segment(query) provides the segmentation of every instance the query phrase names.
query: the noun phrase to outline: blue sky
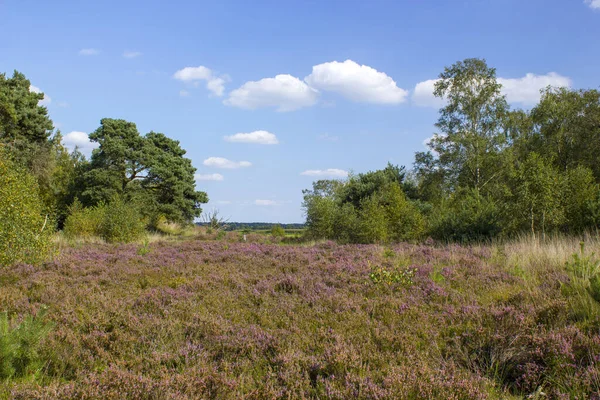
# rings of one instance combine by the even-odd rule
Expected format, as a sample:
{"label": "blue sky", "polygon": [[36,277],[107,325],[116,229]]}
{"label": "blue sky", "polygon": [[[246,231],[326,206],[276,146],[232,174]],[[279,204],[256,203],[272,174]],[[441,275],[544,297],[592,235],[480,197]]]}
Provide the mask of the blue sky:
{"label": "blue sky", "polygon": [[77,144],[89,151],[85,135],[98,127],[101,118],[123,118],[136,123],[142,135],[154,129],[180,141],[198,170],[198,188],[207,191],[211,200],[205,209],[217,208],[232,221],[303,222],[301,191],[317,179],[382,168],[388,161],[410,167],[414,152],[424,150],[423,141],[433,134],[439,104],[431,96],[433,81],[445,66],[468,57],[484,57],[502,79],[508,100],[516,107],[528,108],[537,101],[539,88],[549,84],[598,89],[600,65],[600,0],[484,0],[358,1],[350,0],[258,1],[66,1],[0,0],[0,72],[23,71],[37,89],[44,91],[50,115],[70,146]]}

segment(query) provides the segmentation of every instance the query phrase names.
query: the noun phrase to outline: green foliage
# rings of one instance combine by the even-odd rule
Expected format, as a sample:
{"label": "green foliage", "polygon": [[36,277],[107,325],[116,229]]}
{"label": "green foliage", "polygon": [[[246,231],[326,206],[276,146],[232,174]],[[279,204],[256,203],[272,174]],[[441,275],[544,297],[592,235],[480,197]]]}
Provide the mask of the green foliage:
{"label": "green foliage", "polygon": [[38,194],[38,187],[34,178],[28,173],[14,164],[8,157],[6,150],[0,144],[0,265],[9,265],[20,262],[33,263],[38,263],[42,261],[49,255],[51,246],[50,237],[51,229],[47,215],[43,215],[43,204]]}
{"label": "green foliage", "polygon": [[143,243],[138,249],[137,254],[143,256],[144,256],[149,253],[150,253],[149,240],[146,238]]}
{"label": "green foliage", "polygon": [[498,207],[491,197],[482,195],[473,190],[456,193],[449,199],[435,208],[430,218],[429,234],[436,239],[464,242],[484,240],[488,240],[499,234],[501,230]]}
{"label": "green foliage", "polygon": [[54,326],[50,323],[45,321],[46,309],[42,308],[35,317],[28,316],[19,324],[13,324],[6,313],[0,313],[0,380],[30,377],[36,378],[46,362],[40,354],[40,348],[43,341]]}
{"label": "green foliage", "polygon": [[105,207],[104,216],[100,228],[101,237],[108,242],[115,242],[128,243],[138,239],[145,233],[145,225],[142,219],[139,211],[136,207],[126,203],[121,197],[115,195]]}
{"label": "green foliage", "polygon": [[276,224],[278,225],[274,225],[271,230],[271,235],[275,237],[284,237],[286,236],[286,232],[285,231],[281,226],[282,225]]}
{"label": "green foliage", "polygon": [[102,203],[94,207],[90,207],[84,208],[79,200],[75,199],[73,203],[69,208],[69,214],[66,219],[64,224],[63,231],[66,237],[73,239],[76,238],[88,239],[95,236],[100,236],[101,227],[104,217],[105,205]]}
{"label": "green foliage", "polygon": [[570,282],[563,285],[563,291],[568,297],[572,308],[575,315],[579,318],[587,321],[591,320],[597,322],[600,317],[600,261],[594,252],[586,254],[584,242],[580,242],[580,252],[572,254],[571,260],[565,262],[565,268],[570,277]]}
{"label": "green foliage", "polygon": [[413,279],[416,272],[416,268],[387,268],[383,266],[372,266],[369,278],[374,284],[385,284],[389,285],[396,284],[406,287],[412,286],[414,284]]}
{"label": "green foliage", "polygon": [[99,144],[98,148],[94,150],[89,168],[85,175],[86,184],[82,196],[86,205],[95,205],[111,199],[116,195],[132,200],[142,205],[141,212],[152,221],[161,216],[172,222],[190,223],[201,214],[200,204],[208,202],[206,193],[195,190],[194,168],[190,159],[184,157],[186,151],[181,148],[179,142],[171,139],[161,133],[151,132],[144,136],[140,135],[135,124],[124,120],[102,119],[100,127],[90,135],[90,140]]}
{"label": "green foliage", "polygon": [[133,205],[126,203],[120,196],[114,196],[109,203],[101,203],[96,206],[84,208],[78,200],[70,208],[70,213],[65,222],[64,233],[69,238],[83,238],[100,237],[109,242],[118,242],[127,243],[132,242],[140,238],[145,233],[145,225],[138,209]]}
{"label": "green foliage", "polygon": [[[304,206],[307,217],[307,235],[313,238],[322,238],[333,239],[343,243],[386,243],[390,241],[402,241],[419,239],[425,231],[425,221],[418,207],[408,199],[402,190],[401,182],[404,176],[403,169],[389,164],[386,169],[357,175],[345,182],[335,181],[318,181],[313,184],[313,189],[304,191]],[[358,206],[355,205],[356,199],[360,200]]]}

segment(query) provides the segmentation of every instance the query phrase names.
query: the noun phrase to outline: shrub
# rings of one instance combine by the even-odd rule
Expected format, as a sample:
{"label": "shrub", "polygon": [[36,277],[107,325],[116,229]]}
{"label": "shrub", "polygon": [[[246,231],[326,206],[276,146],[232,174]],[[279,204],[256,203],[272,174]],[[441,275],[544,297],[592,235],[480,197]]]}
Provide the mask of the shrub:
{"label": "shrub", "polygon": [[39,352],[42,342],[52,328],[52,324],[45,321],[46,308],[42,308],[36,317],[28,316],[19,324],[15,326],[11,326],[11,322],[6,313],[0,313],[0,379],[6,380],[6,379],[26,377],[31,375],[36,376],[44,365],[44,361]]}
{"label": "shrub", "polygon": [[70,214],[65,221],[64,232],[67,237],[72,238],[89,238],[95,236],[100,237],[109,242],[117,242],[128,243],[139,239],[143,234],[145,230],[145,225],[137,208],[128,204],[119,196],[114,196],[108,204],[102,203],[94,207],[85,208],[76,200],[70,208]]}
{"label": "shrub", "polygon": [[275,237],[285,237],[286,234],[284,229],[278,224],[277,224],[273,226],[271,230],[271,235]]}
{"label": "shrub", "polygon": [[69,238],[90,238],[96,236],[100,236],[100,229],[104,216],[105,207],[103,203],[99,205],[100,206],[84,208],[77,198],[69,208],[69,214],[64,224],[63,233]]}
{"label": "shrub", "polygon": [[5,151],[0,146],[0,265],[11,265],[19,262],[36,263],[43,261],[50,253],[50,224],[47,217],[42,215],[43,205],[38,193],[38,188],[34,178],[29,173],[16,167],[9,159]]}
{"label": "shrub", "polygon": [[145,225],[137,208],[127,204],[120,196],[114,196],[108,205],[104,206],[105,210],[100,228],[101,237],[108,242],[117,242],[128,243],[138,239],[145,233]]}

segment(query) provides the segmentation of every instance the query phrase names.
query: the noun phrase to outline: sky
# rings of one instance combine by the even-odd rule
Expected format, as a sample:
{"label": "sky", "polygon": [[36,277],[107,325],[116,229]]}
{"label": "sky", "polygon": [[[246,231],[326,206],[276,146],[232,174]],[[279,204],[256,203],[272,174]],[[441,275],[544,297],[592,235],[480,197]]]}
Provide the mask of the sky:
{"label": "sky", "polygon": [[390,162],[411,168],[415,154],[434,133],[440,102],[432,96],[433,84],[444,67],[469,57],[485,58],[496,70],[508,100],[514,108],[530,108],[539,100],[539,90],[547,85],[598,89],[600,82],[600,0],[401,0],[350,0],[128,1],[0,0],[0,72],[22,71],[32,83],[31,90],[45,93],[43,103],[70,148],[77,146],[89,155],[93,147],[86,135],[98,128],[102,118],[121,118],[136,123],[141,135],[154,130],[180,141],[197,170],[197,189],[207,191],[210,201],[203,210],[217,209],[220,215],[234,222],[303,222],[302,193],[315,180],[380,169]]}

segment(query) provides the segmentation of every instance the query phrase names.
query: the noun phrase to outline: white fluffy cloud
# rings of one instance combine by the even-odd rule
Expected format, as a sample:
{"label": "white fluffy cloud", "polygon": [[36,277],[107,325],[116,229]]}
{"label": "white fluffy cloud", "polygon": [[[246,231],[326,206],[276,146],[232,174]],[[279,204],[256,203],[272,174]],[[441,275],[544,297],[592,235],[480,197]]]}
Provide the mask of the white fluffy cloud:
{"label": "white fluffy cloud", "polygon": [[[498,83],[502,84],[501,93],[505,95],[509,103],[519,103],[525,105],[534,105],[540,100],[540,90],[548,86],[561,87],[571,87],[571,79],[553,72],[543,75],[538,75],[531,73],[527,73],[523,78],[497,78]],[[436,98],[433,94],[435,83],[439,80],[433,79],[418,83],[415,87],[412,96],[412,102],[416,105],[421,106],[438,108],[444,106],[444,99]]]}
{"label": "white fluffy cloud", "polygon": [[201,81],[205,81],[207,89],[217,96],[222,96],[224,92],[224,85],[226,80],[226,76],[218,76],[210,69],[204,66],[200,66],[196,67],[186,67],[180,70],[176,71],[173,77],[176,79],[184,82],[197,84]]}
{"label": "white fluffy cloud", "polygon": [[260,199],[258,199],[254,201],[254,204],[260,206],[275,206],[281,204],[276,201],[272,200]]}
{"label": "white fluffy cloud", "polygon": [[317,102],[318,92],[297,78],[286,74],[282,74],[271,78],[265,78],[258,81],[251,81],[247,82],[239,88],[232,91],[224,102],[227,105],[247,109],[254,109],[266,107],[276,107],[277,111],[291,111],[314,105]]}
{"label": "white fluffy cloud", "polygon": [[327,177],[340,178],[344,178],[348,176],[348,172],[344,170],[329,168],[331,169],[319,170],[307,170],[301,173],[301,175],[317,177]]}
{"label": "white fluffy cloud", "polygon": [[97,148],[99,146],[98,143],[90,141],[87,133],[78,131],[73,131],[66,134],[63,138],[63,143],[66,148],[70,151],[72,151],[76,148],[84,154],[89,157],[93,149]]}
{"label": "white fluffy cloud", "polygon": [[138,51],[124,51],[123,56],[125,58],[131,59],[134,58],[138,57],[142,55],[142,53]]}
{"label": "white fluffy cloud", "polygon": [[224,178],[223,175],[216,173],[212,173],[214,174],[195,174],[195,180],[204,181],[223,181]]}
{"label": "white fluffy cloud", "polygon": [[[39,105],[43,105],[46,106],[50,104],[52,100],[50,96],[49,96],[44,93],[44,95],[43,99],[38,102]],[[34,93],[42,93],[42,90],[36,86],[30,85],[29,90]]]}
{"label": "white fluffy cloud", "polygon": [[556,73],[552,72],[545,75],[536,75],[528,72],[525,77],[513,79],[498,78],[498,82],[502,85],[502,93],[506,96],[508,101],[512,103],[520,103],[529,105],[533,105],[537,103],[541,97],[540,90],[548,86],[563,87],[570,87],[572,82],[570,78],[562,76]]}
{"label": "white fluffy cloud", "polygon": [[101,52],[97,49],[93,48],[84,48],[79,51],[79,55],[88,56],[92,56],[97,55]]}
{"label": "white fluffy cloud", "polygon": [[600,0],[585,0],[585,2],[590,8],[595,9],[600,9]]}
{"label": "white fluffy cloud", "polygon": [[336,92],[353,101],[386,104],[397,104],[405,101],[408,94],[406,90],[399,88],[394,80],[386,74],[366,65],[360,65],[350,59],[343,62],[333,61],[313,66],[312,73],[304,79],[313,88],[319,90]]}
{"label": "white fluffy cloud", "polygon": [[249,161],[238,161],[240,162],[233,161],[220,157],[210,157],[203,161],[204,166],[227,169],[234,169],[248,167],[252,165]]}
{"label": "white fluffy cloud", "polygon": [[416,85],[412,95],[412,102],[418,106],[439,108],[444,105],[444,100],[436,97],[433,94],[434,90],[434,86],[438,79],[425,80],[427,81],[420,82]]}
{"label": "white fluffy cloud", "polygon": [[227,142],[241,143],[253,143],[258,144],[271,145],[278,144],[279,142],[275,134],[262,130],[246,133],[239,133],[232,135],[223,137]]}

